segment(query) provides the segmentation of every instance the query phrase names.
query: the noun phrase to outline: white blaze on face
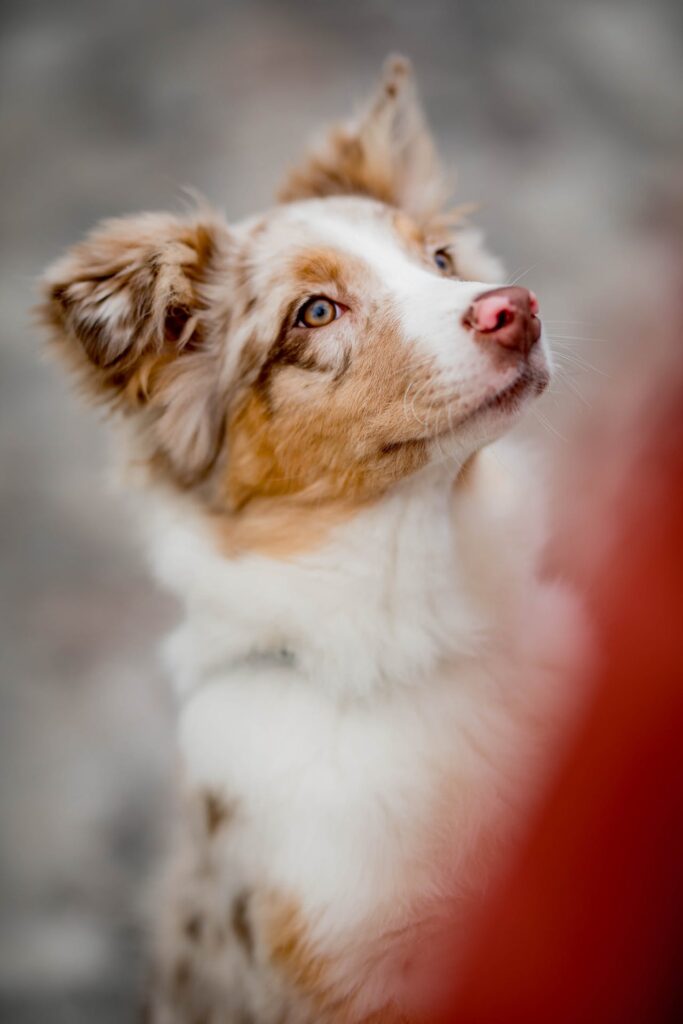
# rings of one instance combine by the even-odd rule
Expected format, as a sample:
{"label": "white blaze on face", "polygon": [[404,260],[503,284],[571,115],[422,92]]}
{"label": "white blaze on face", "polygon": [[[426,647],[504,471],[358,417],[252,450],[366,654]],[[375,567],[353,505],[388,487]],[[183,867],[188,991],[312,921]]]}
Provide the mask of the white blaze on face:
{"label": "white blaze on face", "polygon": [[[464,323],[473,301],[497,282],[465,279],[445,275],[434,262],[434,253],[419,227],[399,212],[371,200],[352,197],[310,200],[275,209],[255,223],[243,225],[242,250],[234,272],[242,292],[243,318],[234,326],[229,345],[240,352],[240,363],[251,373],[227,428],[230,446],[230,493],[236,503],[250,501],[255,494],[270,494],[282,480],[297,490],[315,488],[315,493],[362,501],[384,492],[398,480],[446,454],[461,460],[508,428],[533,388],[527,385],[532,361],[513,346],[505,347]],[[337,318],[320,328],[305,329],[295,314],[314,296],[325,297],[344,308]],[[481,267],[484,277],[493,267],[484,253],[478,265],[471,238],[466,265],[471,274]],[[457,234],[452,241],[456,272],[460,265]],[[501,402],[504,392],[516,397]]]}
{"label": "white blaze on face", "polygon": [[[368,265],[369,279],[381,282],[381,289],[388,306],[396,313],[401,330],[407,342],[415,345],[418,353],[433,362],[440,387],[457,391],[466,405],[475,405],[513,382],[518,372],[514,365],[503,365],[474,339],[472,331],[463,326],[463,318],[475,298],[492,287],[492,283],[460,280],[441,276],[436,268],[421,264],[402,244],[389,219],[376,216],[360,220],[346,218],[340,213],[325,211],[323,204],[311,203],[309,211],[299,206],[291,211],[292,220],[306,226],[317,242],[364,261]],[[380,295],[372,295],[373,300],[382,299]]]}

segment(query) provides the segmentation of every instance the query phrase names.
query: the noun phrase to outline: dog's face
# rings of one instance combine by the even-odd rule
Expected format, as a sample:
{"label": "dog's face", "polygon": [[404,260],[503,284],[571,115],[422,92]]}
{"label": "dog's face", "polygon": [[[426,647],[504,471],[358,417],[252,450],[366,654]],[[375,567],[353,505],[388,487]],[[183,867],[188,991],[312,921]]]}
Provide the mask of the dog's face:
{"label": "dog's face", "polygon": [[354,126],[334,131],[284,185],[281,206],[232,228],[210,213],[185,220],[156,214],[107,223],[67,256],[50,274],[47,315],[64,350],[84,368],[96,393],[136,416],[142,455],[179,486],[196,489],[212,507],[239,516],[260,501],[363,502],[385,493],[397,480],[446,455],[463,459],[508,427],[527,400],[545,387],[549,374],[533,295],[520,288],[489,290],[501,273],[473,234],[439,214],[437,164],[403,62],[393,62],[369,111]]}
{"label": "dog's face", "polygon": [[[544,351],[535,344],[528,354],[498,344],[467,323],[473,301],[488,288],[481,283],[488,262],[458,249],[457,237],[434,226],[430,231],[404,213],[370,199],[342,197],[307,200],[281,207],[244,228],[239,241],[243,271],[239,295],[231,303],[239,312],[229,341],[246,374],[227,422],[230,457],[226,463],[229,497],[238,506],[255,494],[281,494],[304,490],[317,498],[375,494],[432,459],[470,451],[506,428],[524,401],[548,380]],[[520,385],[515,397],[507,390]]]}

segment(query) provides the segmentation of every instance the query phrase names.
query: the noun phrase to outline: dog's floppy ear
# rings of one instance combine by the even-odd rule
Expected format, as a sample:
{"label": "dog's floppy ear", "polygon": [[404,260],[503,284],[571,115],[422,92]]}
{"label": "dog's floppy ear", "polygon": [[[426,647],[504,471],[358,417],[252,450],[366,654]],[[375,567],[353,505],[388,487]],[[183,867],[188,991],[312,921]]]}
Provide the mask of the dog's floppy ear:
{"label": "dog's floppy ear", "polygon": [[227,265],[229,245],[228,229],[218,218],[207,215],[183,218],[165,214],[145,214],[104,222],[47,272],[44,283],[45,300],[39,312],[51,331],[52,339],[96,399],[127,412],[138,414],[151,456],[160,457],[187,483],[203,472],[213,459],[221,414],[212,400],[215,396],[221,326],[227,329],[226,318],[208,299],[213,283]]}
{"label": "dog's floppy ear", "polygon": [[363,113],[350,123],[334,126],[323,139],[288,176],[277,196],[283,202],[312,197],[346,194],[363,194],[401,208],[418,219],[428,219],[439,209],[445,198],[444,184],[433,141],[417,98],[410,62],[402,57],[391,57],[386,61],[380,86]]}

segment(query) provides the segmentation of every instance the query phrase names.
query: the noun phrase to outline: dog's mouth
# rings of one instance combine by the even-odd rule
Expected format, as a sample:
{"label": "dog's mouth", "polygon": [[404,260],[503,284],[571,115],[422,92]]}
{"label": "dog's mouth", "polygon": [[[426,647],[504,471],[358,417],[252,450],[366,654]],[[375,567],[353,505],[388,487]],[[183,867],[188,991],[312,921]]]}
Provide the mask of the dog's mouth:
{"label": "dog's mouth", "polygon": [[[550,374],[547,368],[524,366],[511,383],[485,398],[477,405],[465,414],[448,420],[447,429],[441,429],[384,445],[382,449],[382,454],[388,454],[401,448],[433,442],[438,442],[454,435],[462,428],[489,414],[510,417],[521,410],[527,400],[542,394],[550,383]],[[443,415],[447,410],[442,409],[440,419]]]}
{"label": "dog's mouth", "polygon": [[499,414],[504,417],[510,417],[521,410],[527,399],[540,396],[550,383],[550,374],[547,368],[531,367],[527,365],[521,369],[514,381],[484,399],[472,409],[449,422],[447,428],[385,445],[382,450],[385,455],[400,448],[432,442],[437,442],[455,434],[462,428],[489,414]]}
{"label": "dog's mouth", "polygon": [[484,399],[456,422],[448,433],[452,435],[462,428],[467,427],[479,420],[491,416],[508,420],[520,412],[528,400],[540,396],[550,384],[550,373],[547,367],[532,367],[526,364],[512,382]]}
{"label": "dog's mouth", "polygon": [[499,410],[504,413],[516,411],[526,397],[539,396],[546,389],[550,381],[550,375],[547,369],[533,368],[526,366],[520,372],[517,378],[513,382],[486,399],[466,416],[461,422],[467,421],[491,410]]}

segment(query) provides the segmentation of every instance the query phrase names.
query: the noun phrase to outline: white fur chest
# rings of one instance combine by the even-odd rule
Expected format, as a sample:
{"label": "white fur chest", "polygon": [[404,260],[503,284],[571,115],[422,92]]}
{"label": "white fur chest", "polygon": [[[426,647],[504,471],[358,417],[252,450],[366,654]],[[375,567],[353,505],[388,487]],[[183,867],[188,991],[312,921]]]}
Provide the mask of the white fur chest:
{"label": "white fur chest", "polygon": [[168,643],[167,657],[178,686],[180,743],[190,786],[211,787],[236,804],[241,828],[233,830],[225,856],[243,884],[261,884],[289,894],[317,921],[322,934],[345,932],[368,918],[393,926],[416,906],[442,894],[479,886],[471,864],[474,848],[516,788],[515,758],[526,717],[517,684],[535,689],[528,670],[539,651],[517,632],[521,581],[529,591],[522,618],[542,599],[530,572],[539,538],[524,544],[518,529],[508,553],[515,506],[501,494],[494,508],[482,475],[453,514],[453,483],[436,475],[413,481],[339,531],[326,547],[289,563],[252,555],[230,561],[216,554],[208,537],[181,513],[157,533],[157,571],[185,601],[188,617]]}

